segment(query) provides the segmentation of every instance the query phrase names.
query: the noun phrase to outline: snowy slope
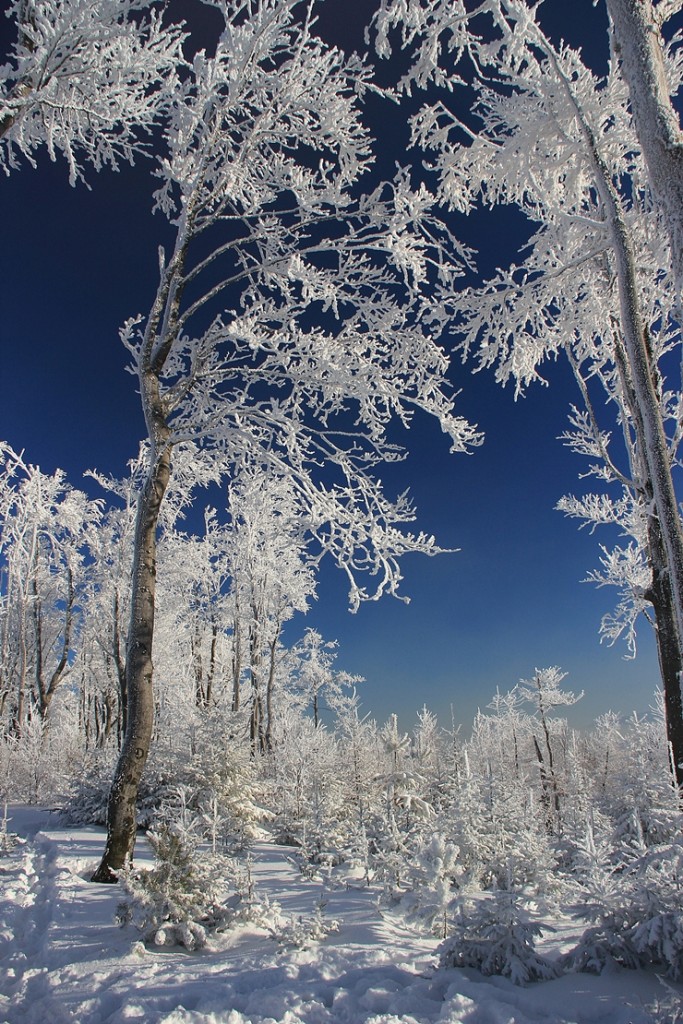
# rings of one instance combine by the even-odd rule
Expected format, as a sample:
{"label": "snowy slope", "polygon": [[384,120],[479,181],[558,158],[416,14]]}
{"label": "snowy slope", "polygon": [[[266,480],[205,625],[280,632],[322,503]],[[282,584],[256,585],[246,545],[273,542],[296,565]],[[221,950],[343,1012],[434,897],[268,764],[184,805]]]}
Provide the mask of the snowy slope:
{"label": "snowy slope", "polygon": [[348,888],[322,890],[320,883],[303,879],[290,859],[292,850],[265,843],[253,848],[253,874],[258,890],[279,903],[285,916],[310,915],[323,896],[326,920],[337,919],[340,930],[306,949],[283,948],[265,932],[247,926],[218,938],[210,948],[197,953],[144,947],[131,927],[119,928],[113,920],[120,894],[119,886],[97,886],[86,881],[100,856],[104,839],[100,828],[62,828],[53,815],[33,808],[14,808],[10,828],[26,840],[0,858],[0,1021],[4,1024],[120,1024],[138,1020],[150,1024],[478,1024],[647,1024],[668,1019],[661,1012],[653,1018],[652,1007],[669,998],[669,1021],[677,1015],[676,1005],[659,981],[649,974],[623,971],[605,978],[576,974],[521,990],[503,979],[484,979],[474,971],[435,971],[434,943],[418,937],[379,915],[372,890]]}

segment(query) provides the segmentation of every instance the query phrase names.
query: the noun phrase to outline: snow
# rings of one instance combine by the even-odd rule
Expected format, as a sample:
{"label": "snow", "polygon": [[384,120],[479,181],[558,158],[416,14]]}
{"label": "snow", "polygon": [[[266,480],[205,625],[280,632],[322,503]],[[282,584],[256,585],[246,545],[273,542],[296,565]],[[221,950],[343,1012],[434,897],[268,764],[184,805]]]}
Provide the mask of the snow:
{"label": "snow", "polygon": [[[379,913],[374,890],[303,879],[292,858],[292,849],[261,841],[251,850],[253,877],[258,891],[279,903],[286,918],[312,914],[322,899],[326,922],[337,921],[340,929],[306,948],[285,948],[263,929],[246,925],[218,937],[200,953],[144,946],[132,927],[120,928],[114,921],[120,887],[95,885],[87,881],[102,852],[103,830],[93,827],[63,828],[51,812],[19,805],[11,809],[9,829],[25,840],[0,856],[0,1014],[1,1024],[122,1024],[135,1021],[158,1024],[436,1024],[653,1024],[652,1007],[666,998],[667,991],[653,974],[623,970],[608,976],[574,975],[520,989],[501,978],[485,979],[475,971],[436,970],[435,944]],[[150,853],[140,841],[137,860],[143,864]]]}

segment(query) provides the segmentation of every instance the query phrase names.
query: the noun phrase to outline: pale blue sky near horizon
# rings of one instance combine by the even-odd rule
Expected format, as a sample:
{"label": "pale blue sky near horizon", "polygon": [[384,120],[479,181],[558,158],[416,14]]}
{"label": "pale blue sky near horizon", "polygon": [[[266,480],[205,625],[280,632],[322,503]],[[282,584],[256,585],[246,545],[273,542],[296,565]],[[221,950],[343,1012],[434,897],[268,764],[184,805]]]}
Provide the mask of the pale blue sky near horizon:
{"label": "pale blue sky near horizon", "polygon": [[[511,390],[498,387],[488,373],[474,375],[454,361],[453,378],[461,392],[457,409],[485,431],[486,443],[469,456],[451,456],[438,425],[419,419],[407,439],[412,452],[406,461],[383,474],[391,493],[410,487],[419,514],[414,528],[435,534],[442,547],[461,549],[456,553],[405,559],[403,592],[412,598],[407,606],[388,597],[348,614],[345,575],[328,565],[322,569],[318,598],[307,617],[291,624],[299,634],[310,624],[339,643],[338,667],[367,677],[360,692],[364,709],[381,721],[394,711],[407,729],[424,703],[448,726],[452,704],[456,720],[467,730],[478,707],[484,708],[497,689],[505,691],[539,667],[556,664],[568,672],[565,687],[586,693],[582,702],[567,713],[572,724],[587,725],[604,710],[647,712],[659,682],[654,641],[647,623],[642,622],[638,659],[625,661],[625,647],[600,645],[598,630],[601,616],[613,608],[617,594],[580,581],[598,564],[600,542],[609,544],[610,534],[581,531],[553,507],[562,495],[579,489],[578,474],[586,467],[556,439],[566,427],[570,401],[576,400],[573,384],[562,362],[548,366],[549,387],[532,387],[526,397],[515,402]],[[63,467],[73,485],[94,489],[81,478],[87,468],[121,476],[144,433],[134,378],[125,372],[127,355],[117,336],[123,319],[148,307],[156,282],[160,220],[150,216],[151,181],[145,168],[89,176],[92,191],[69,187],[63,161],[51,165],[43,152],[36,171],[27,166],[0,181],[0,200],[6,244],[0,253],[4,305],[0,317],[0,436],[48,472]],[[593,0],[578,0],[587,15]],[[483,244],[496,245],[495,233]]]}

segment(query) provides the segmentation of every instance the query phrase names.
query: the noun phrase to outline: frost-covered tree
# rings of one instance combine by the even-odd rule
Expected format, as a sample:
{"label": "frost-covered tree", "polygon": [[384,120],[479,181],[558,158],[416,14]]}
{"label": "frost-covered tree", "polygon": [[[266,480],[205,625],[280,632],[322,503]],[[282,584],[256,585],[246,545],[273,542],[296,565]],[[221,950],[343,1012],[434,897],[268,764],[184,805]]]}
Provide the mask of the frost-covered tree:
{"label": "frost-covered tree", "polygon": [[521,680],[517,688],[520,699],[531,703],[534,707],[534,721],[540,725],[543,739],[541,744],[533,731],[533,741],[540,772],[543,799],[549,814],[549,824],[560,832],[562,820],[561,785],[558,770],[558,751],[552,737],[553,731],[557,734],[556,722],[550,717],[556,707],[573,706],[583,695],[560,689],[560,684],[566,676],[558,667],[554,666],[536,671],[531,680]]}
{"label": "frost-covered tree", "polygon": [[248,678],[250,717],[250,737],[253,749],[265,750],[271,747],[276,711],[276,693],[279,665],[282,658],[281,636],[284,625],[297,612],[305,612],[315,592],[314,556],[310,549],[311,537],[305,505],[287,477],[267,466],[260,471],[243,465],[228,489],[228,566],[231,578],[230,599],[233,612],[233,710],[240,708],[241,676],[244,671]]}
{"label": "frost-covered tree", "polygon": [[683,295],[683,135],[679,116],[672,102],[675,84],[671,74],[671,52],[664,42],[661,30],[668,20],[681,11],[675,0],[641,0],[637,3],[626,0],[606,0],[616,42],[615,49],[623,77],[628,87],[630,103],[635,128],[647,167],[650,186],[659,205],[668,231],[672,262],[679,298]]}
{"label": "frost-covered tree", "polygon": [[[108,839],[98,879],[107,880],[131,853],[135,834],[135,796],[152,734],[156,532],[177,446],[192,441],[213,452],[226,469],[247,457],[286,476],[308,507],[312,530],[323,552],[331,552],[350,577],[351,604],[398,589],[400,555],[407,550],[435,553],[434,538],[404,532],[414,513],[405,496],[393,502],[384,495],[373,471],[379,461],[401,455],[386,433],[390,423],[408,425],[415,408],[433,415],[458,451],[480,440],[475,430],[453,412],[444,354],[421,314],[429,279],[451,272],[443,250],[448,240],[432,225],[429,196],[411,187],[406,173],[361,193],[359,181],[372,162],[371,139],[361,120],[360,98],[371,86],[370,71],[356,56],[346,57],[315,36],[310,8],[293,0],[220,0],[225,29],[212,58],[201,52],[172,99],[155,205],[177,230],[172,252],[160,254],[160,282],[148,315],[129,320],[122,334],[138,381],[150,442],[149,470],[138,504],[127,664],[129,725],[112,788]],[[372,574],[373,590],[362,583],[361,574]]]}
{"label": "frost-covered tree", "polygon": [[329,865],[342,859],[348,833],[346,822],[347,814],[344,799],[344,774],[341,768],[342,755],[337,738],[323,726],[315,726],[311,719],[292,707],[286,707],[278,717],[267,767],[269,772],[269,784],[275,800],[275,833],[280,840],[299,847],[304,872],[316,871],[318,865]]}
{"label": "frost-covered tree", "polygon": [[292,696],[312,713],[315,727],[319,725],[324,700],[327,706],[338,712],[345,701],[351,698],[354,687],[364,680],[361,676],[355,675],[333,668],[337,655],[338,641],[325,641],[320,633],[309,626],[305,631],[302,639],[290,649],[288,663],[291,675],[289,686]]}
{"label": "frost-covered tree", "polygon": [[67,160],[72,185],[82,177],[85,163],[98,170],[106,164],[116,169],[121,161],[130,161],[144,149],[166,103],[183,59],[181,46],[185,35],[177,24],[163,25],[161,11],[151,10],[152,0],[12,0],[6,13],[15,21],[16,35],[7,63],[0,67],[0,166],[8,173],[18,166],[18,154],[35,164],[37,153],[44,145],[53,161],[60,152]]}
{"label": "frost-covered tree", "polygon": [[[177,530],[167,531],[160,546],[159,570],[161,591],[160,604],[165,621],[166,636],[159,639],[158,649],[162,648],[165,640],[172,658],[176,658],[182,646],[182,661],[188,680],[188,697],[197,710],[207,711],[226,699],[233,624],[230,612],[229,586],[230,576],[230,530],[219,520],[216,510],[209,507],[204,510],[203,527],[195,534],[186,534]],[[180,666],[177,662],[167,666],[168,672],[177,672]]]}
{"label": "frost-covered tree", "polygon": [[79,630],[81,609],[87,592],[93,533],[101,514],[100,505],[69,485],[62,470],[50,475],[29,464],[6,444],[0,443],[0,652],[0,718],[4,730],[19,737],[32,718],[37,717],[46,725],[55,693],[69,673]]}
{"label": "frost-covered tree", "polygon": [[371,849],[376,822],[381,818],[382,804],[382,792],[377,780],[381,780],[383,770],[381,743],[375,722],[360,714],[358,697],[355,693],[341,708],[338,715],[336,733],[343,756],[340,767],[344,782],[344,805],[346,809],[346,824],[348,832],[347,853],[349,860],[361,869],[363,881],[369,885],[371,874]]}
{"label": "frost-covered tree", "polygon": [[[631,546],[616,551],[599,582],[617,583],[627,596],[618,616],[627,630],[633,620],[630,603],[653,608],[667,710],[667,724],[677,779],[683,782],[683,714],[679,673],[683,664],[683,532],[672,472],[679,460],[681,404],[680,345],[680,126],[670,101],[681,82],[680,35],[664,42],[657,19],[672,13],[677,5],[607,3],[616,22],[607,74],[596,74],[570,46],[553,43],[543,29],[543,6],[519,0],[487,0],[479,4],[383,0],[377,21],[379,52],[388,53],[391,29],[398,25],[415,58],[405,83],[467,85],[475,99],[471,113],[460,117],[447,97],[430,102],[412,119],[413,141],[431,153],[439,197],[453,209],[467,213],[482,206],[513,205],[526,217],[529,235],[519,261],[511,260],[487,282],[454,295],[452,310],[463,353],[494,369],[501,384],[513,379],[518,392],[539,376],[542,361],[566,352],[581,391],[582,405],[575,413],[568,444],[592,459],[592,471],[607,487],[607,494],[572,500],[564,509],[592,523],[613,522],[633,540]],[[619,631],[613,620],[606,621],[607,636]],[[636,44],[647,35],[649,55]]]}
{"label": "frost-covered tree", "polygon": [[523,985],[531,981],[547,980],[557,976],[558,970],[554,963],[535,951],[535,940],[544,931],[529,911],[522,896],[509,890],[498,890],[475,899],[471,897],[462,899],[453,926],[453,933],[440,947],[441,966],[474,967],[485,975],[498,975],[510,978],[514,984]]}

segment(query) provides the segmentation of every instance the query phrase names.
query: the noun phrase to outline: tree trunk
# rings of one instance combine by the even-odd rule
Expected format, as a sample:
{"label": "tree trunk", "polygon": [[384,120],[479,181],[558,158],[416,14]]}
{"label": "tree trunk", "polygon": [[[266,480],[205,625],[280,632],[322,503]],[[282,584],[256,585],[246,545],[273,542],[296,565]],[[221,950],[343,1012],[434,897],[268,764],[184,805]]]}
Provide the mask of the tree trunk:
{"label": "tree trunk", "polygon": [[649,516],[648,535],[652,581],[651,589],[646,595],[653,607],[655,619],[655,632],[659,665],[663,688],[667,737],[670,750],[675,782],[679,788],[683,788],[683,707],[681,697],[681,674],[683,666],[672,593],[669,581],[658,520]]}
{"label": "tree trunk", "polygon": [[240,686],[242,670],[242,642],[239,601],[236,597],[235,602],[235,611],[233,631],[233,644],[232,663],[231,667],[232,673],[232,699],[231,708],[234,713],[238,712],[240,708]]}
{"label": "tree trunk", "polygon": [[136,833],[136,805],[139,786],[149,751],[153,729],[154,709],[152,648],[154,628],[156,571],[156,538],[159,513],[170,475],[171,445],[167,444],[158,457],[152,461],[144,488],[139,497],[137,510],[133,570],[131,613],[126,665],[126,688],[128,699],[127,726],[108,801],[107,839],[102,861],[92,878],[95,882],[114,882],[119,869],[132,858]]}
{"label": "tree trunk", "polygon": [[274,693],[277,662],[277,648],[282,628],[281,624],[278,620],[275,635],[270,645],[269,658],[269,669],[266,687],[266,716],[265,747],[268,752],[272,751],[273,743],[274,713]]}
{"label": "tree trunk", "polygon": [[635,128],[646,163],[652,191],[662,212],[670,238],[673,268],[680,302],[683,285],[683,136],[678,115],[672,104],[663,55],[661,35],[651,0],[607,0],[607,6],[613,25],[622,73],[628,87]]}
{"label": "tree trunk", "polygon": [[[42,616],[41,603],[35,590],[34,608],[36,656],[36,681],[39,705],[39,711],[44,727],[48,726],[49,709],[57,687],[68,670],[68,658],[71,647],[71,640],[74,622],[75,592],[71,568],[68,563],[65,569],[67,588],[64,615],[64,626],[60,659],[47,684],[44,677],[44,664],[42,634]],[[34,576],[34,589],[36,581]]]}
{"label": "tree trunk", "polygon": [[119,602],[118,588],[114,592],[113,607],[113,637],[112,641],[113,657],[117,676],[119,703],[118,730],[119,748],[121,748],[122,738],[125,734],[127,729],[128,702],[126,676],[126,667],[125,660],[122,655]]}
{"label": "tree trunk", "polygon": [[[655,635],[663,690],[667,739],[670,747],[674,779],[678,787],[683,786],[683,708],[681,698],[681,672],[683,668],[683,646],[680,641],[673,593],[658,516],[650,511],[647,515],[647,559],[652,574],[650,587],[645,596],[653,606],[655,621]],[[633,424],[635,440],[643,436],[644,429],[633,387],[629,368],[620,335],[615,332],[614,339],[615,360],[623,394],[623,399]],[[629,457],[632,473],[640,481],[639,498],[645,509],[653,509],[654,502],[641,447],[631,444]]]}
{"label": "tree trunk", "polygon": [[[646,326],[643,320],[639,298],[634,254],[619,197],[600,152],[594,135],[568,82],[563,77],[556,60],[550,56],[572,102],[586,143],[598,193],[604,206],[606,225],[616,264],[623,348],[633,400],[633,421],[637,445],[646,479],[646,490],[651,490],[652,502],[657,520],[663,558],[662,570],[667,579],[678,649],[678,660],[682,658],[681,643],[683,636],[683,529],[671,471],[671,463],[657,388],[657,371],[653,363]],[[668,730],[678,736],[683,733],[683,718],[681,714],[681,680],[680,676],[666,696],[667,715],[678,713],[678,718],[666,723]]]}

